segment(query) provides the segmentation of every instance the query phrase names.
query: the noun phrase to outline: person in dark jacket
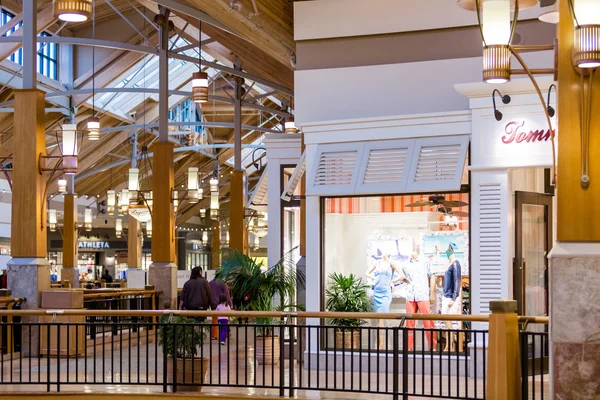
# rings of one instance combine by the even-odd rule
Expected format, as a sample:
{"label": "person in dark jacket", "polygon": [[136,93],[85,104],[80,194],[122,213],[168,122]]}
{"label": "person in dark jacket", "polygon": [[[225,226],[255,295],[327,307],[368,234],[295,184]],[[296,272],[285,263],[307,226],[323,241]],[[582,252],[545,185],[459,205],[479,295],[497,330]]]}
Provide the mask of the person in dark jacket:
{"label": "person in dark jacket", "polygon": [[[220,281],[215,278],[210,282],[210,285],[215,303],[219,304],[221,296],[224,295],[230,308],[233,309],[233,306],[231,298],[229,289],[227,285],[224,281]],[[212,327],[211,331],[213,339],[219,339],[219,324],[218,317],[214,316],[212,319]]]}
{"label": "person in dark jacket", "polygon": [[182,290],[180,303],[179,305],[179,309],[192,310],[201,310],[216,309],[217,304],[214,300],[211,288],[209,284],[201,275],[199,267],[193,267],[190,278],[184,285]]}
{"label": "person in dark jacket", "polygon": [[106,270],[105,268],[104,273],[101,277],[101,280],[103,280],[107,283],[111,283],[113,282],[113,278],[110,274],[107,268]]}

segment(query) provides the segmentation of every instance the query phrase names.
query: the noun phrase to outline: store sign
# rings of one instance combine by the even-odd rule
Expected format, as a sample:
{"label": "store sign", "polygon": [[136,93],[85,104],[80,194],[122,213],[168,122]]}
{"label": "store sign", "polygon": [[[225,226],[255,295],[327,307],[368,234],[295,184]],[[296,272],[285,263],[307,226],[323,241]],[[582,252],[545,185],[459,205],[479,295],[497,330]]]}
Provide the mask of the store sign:
{"label": "store sign", "polygon": [[520,143],[527,143],[546,142],[551,139],[550,129],[532,129],[526,126],[525,121],[519,122],[513,121],[508,123],[507,123],[504,129],[504,134],[501,139],[503,144]]}
{"label": "store sign", "polygon": [[102,241],[79,241],[78,244],[78,248],[81,249],[109,249],[110,247],[108,242]]}

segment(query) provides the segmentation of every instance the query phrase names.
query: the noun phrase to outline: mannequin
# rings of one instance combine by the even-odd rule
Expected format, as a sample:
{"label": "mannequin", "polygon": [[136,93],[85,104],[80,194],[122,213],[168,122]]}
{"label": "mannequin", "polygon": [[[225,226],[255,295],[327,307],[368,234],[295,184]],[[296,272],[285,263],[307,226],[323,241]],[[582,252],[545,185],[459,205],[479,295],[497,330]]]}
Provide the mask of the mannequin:
{"label": "mannequin", "polygon": [[[406,314],[413,314],[418,311],[422,314],[431,314],[431,307],[435,301],[434,295],[435,291],[434,287],[435,279],[431,273],[429,260],[420,260],[418,252],[413,252],[409,261],[403,266],[404,279],[408,284],[406,302]],[[414,350],[414,332],[411,328],[415,328],[415,321],[410,319],[405,322],[408,329],[408,350]],[[433,331],[427,331],[426,334],[430,349],[435,349],[437,345],[437,341]],[[423,322],[424,329],[434,329],[434,321],[428,320]]]}
{"label": "mannequin", "polygon": [[[376,255],[382,259],[376,261],[367,272],[367,276],[374,281],[373,288],[374,312],[388,313],[392,299],[392,291],[394,284],[403,280],[404,276],[401,271],[390,258],[390,254],[384,253],[379,248]],[[384,348],[384,332],[380,330],[378,341],[380,350]],[[383,327],[383,319],[378,320],[378,327]],[[394,272],[399,275],[396,279],[392,280]]]}
{"label": "mannequin", "polygon": [[[441,314],[461,314],[461,292],[462,288],[461,281],[461,265],[455,256],[455,251],[458,250],[458,246],[454,243],[450,243],[447,251],[446,252],[449,262],[448,268],[444,274],[444,279],[442,305]],[[447,329],[452,329],[452,321],[446,321],[445,324]],[[450,339],[446,343],[444,351],[448,351]]]}

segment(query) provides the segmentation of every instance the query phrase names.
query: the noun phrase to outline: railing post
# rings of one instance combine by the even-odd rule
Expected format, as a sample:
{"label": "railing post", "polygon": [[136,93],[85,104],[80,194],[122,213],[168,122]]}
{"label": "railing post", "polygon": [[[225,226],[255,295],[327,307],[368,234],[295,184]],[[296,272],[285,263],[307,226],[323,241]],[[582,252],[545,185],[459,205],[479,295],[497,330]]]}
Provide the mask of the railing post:
{"label": "railing post", "polygon": [[400,328],[396,326],[393,330],[393,400],[399,400],[399,350],[400,352],[399,345],[399,334]]}
{"label": "railing post", "polygon": [[409,380],[408,370],[409,366],[408,353],[408,335],[409,333],[407,328],[403,327],[398,329],[402,331],[402,383],[402,400],[409,400],[408,390]]}
{"label": "railing post", "polygon": [[519,344],[519,334],[517,308],[517,302],[513,300],[490,301],[490,309],[492,313],[489,318],[489,333],[487,379],[487,400],[521,400],[521,364]]}
{"label": "railing post", "polygon": [[[284,365],[285,361],[284,340],[284,328],[283,321],[280,321],[279,334],[280,358],[279,362],[280,372],[279,392],[280,397],[285,397],[285,372]],[[273,368],[275,368],[275,364],[273,364]],[[262,361],[266,363],[266,360]],[[274,348],[273,351],[274,354]]]}

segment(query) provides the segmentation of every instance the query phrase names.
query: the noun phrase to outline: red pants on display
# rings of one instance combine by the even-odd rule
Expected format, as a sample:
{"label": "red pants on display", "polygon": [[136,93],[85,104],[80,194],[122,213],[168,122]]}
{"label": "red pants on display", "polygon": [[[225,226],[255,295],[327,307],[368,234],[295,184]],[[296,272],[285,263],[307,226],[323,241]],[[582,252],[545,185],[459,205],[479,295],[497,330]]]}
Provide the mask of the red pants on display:
{"label": "red pants on display", "polygon": [[[420,302],[406,300],[406,314],[413,314],[417,313],[417,309],[421,314],[430,314],[430,301],[418,301]],[[406,327],[409,328],[408,333],[408,349],[413,351],[414,347],[414,333],[415,321],[410,319],[406,321]],[[435,349],[437,345],[437,340],[435,336],[433,331],[424,332],[431,350],[432,349]],[[424,329],[434,329],[434,322],[430,320],[423,321]]]}

